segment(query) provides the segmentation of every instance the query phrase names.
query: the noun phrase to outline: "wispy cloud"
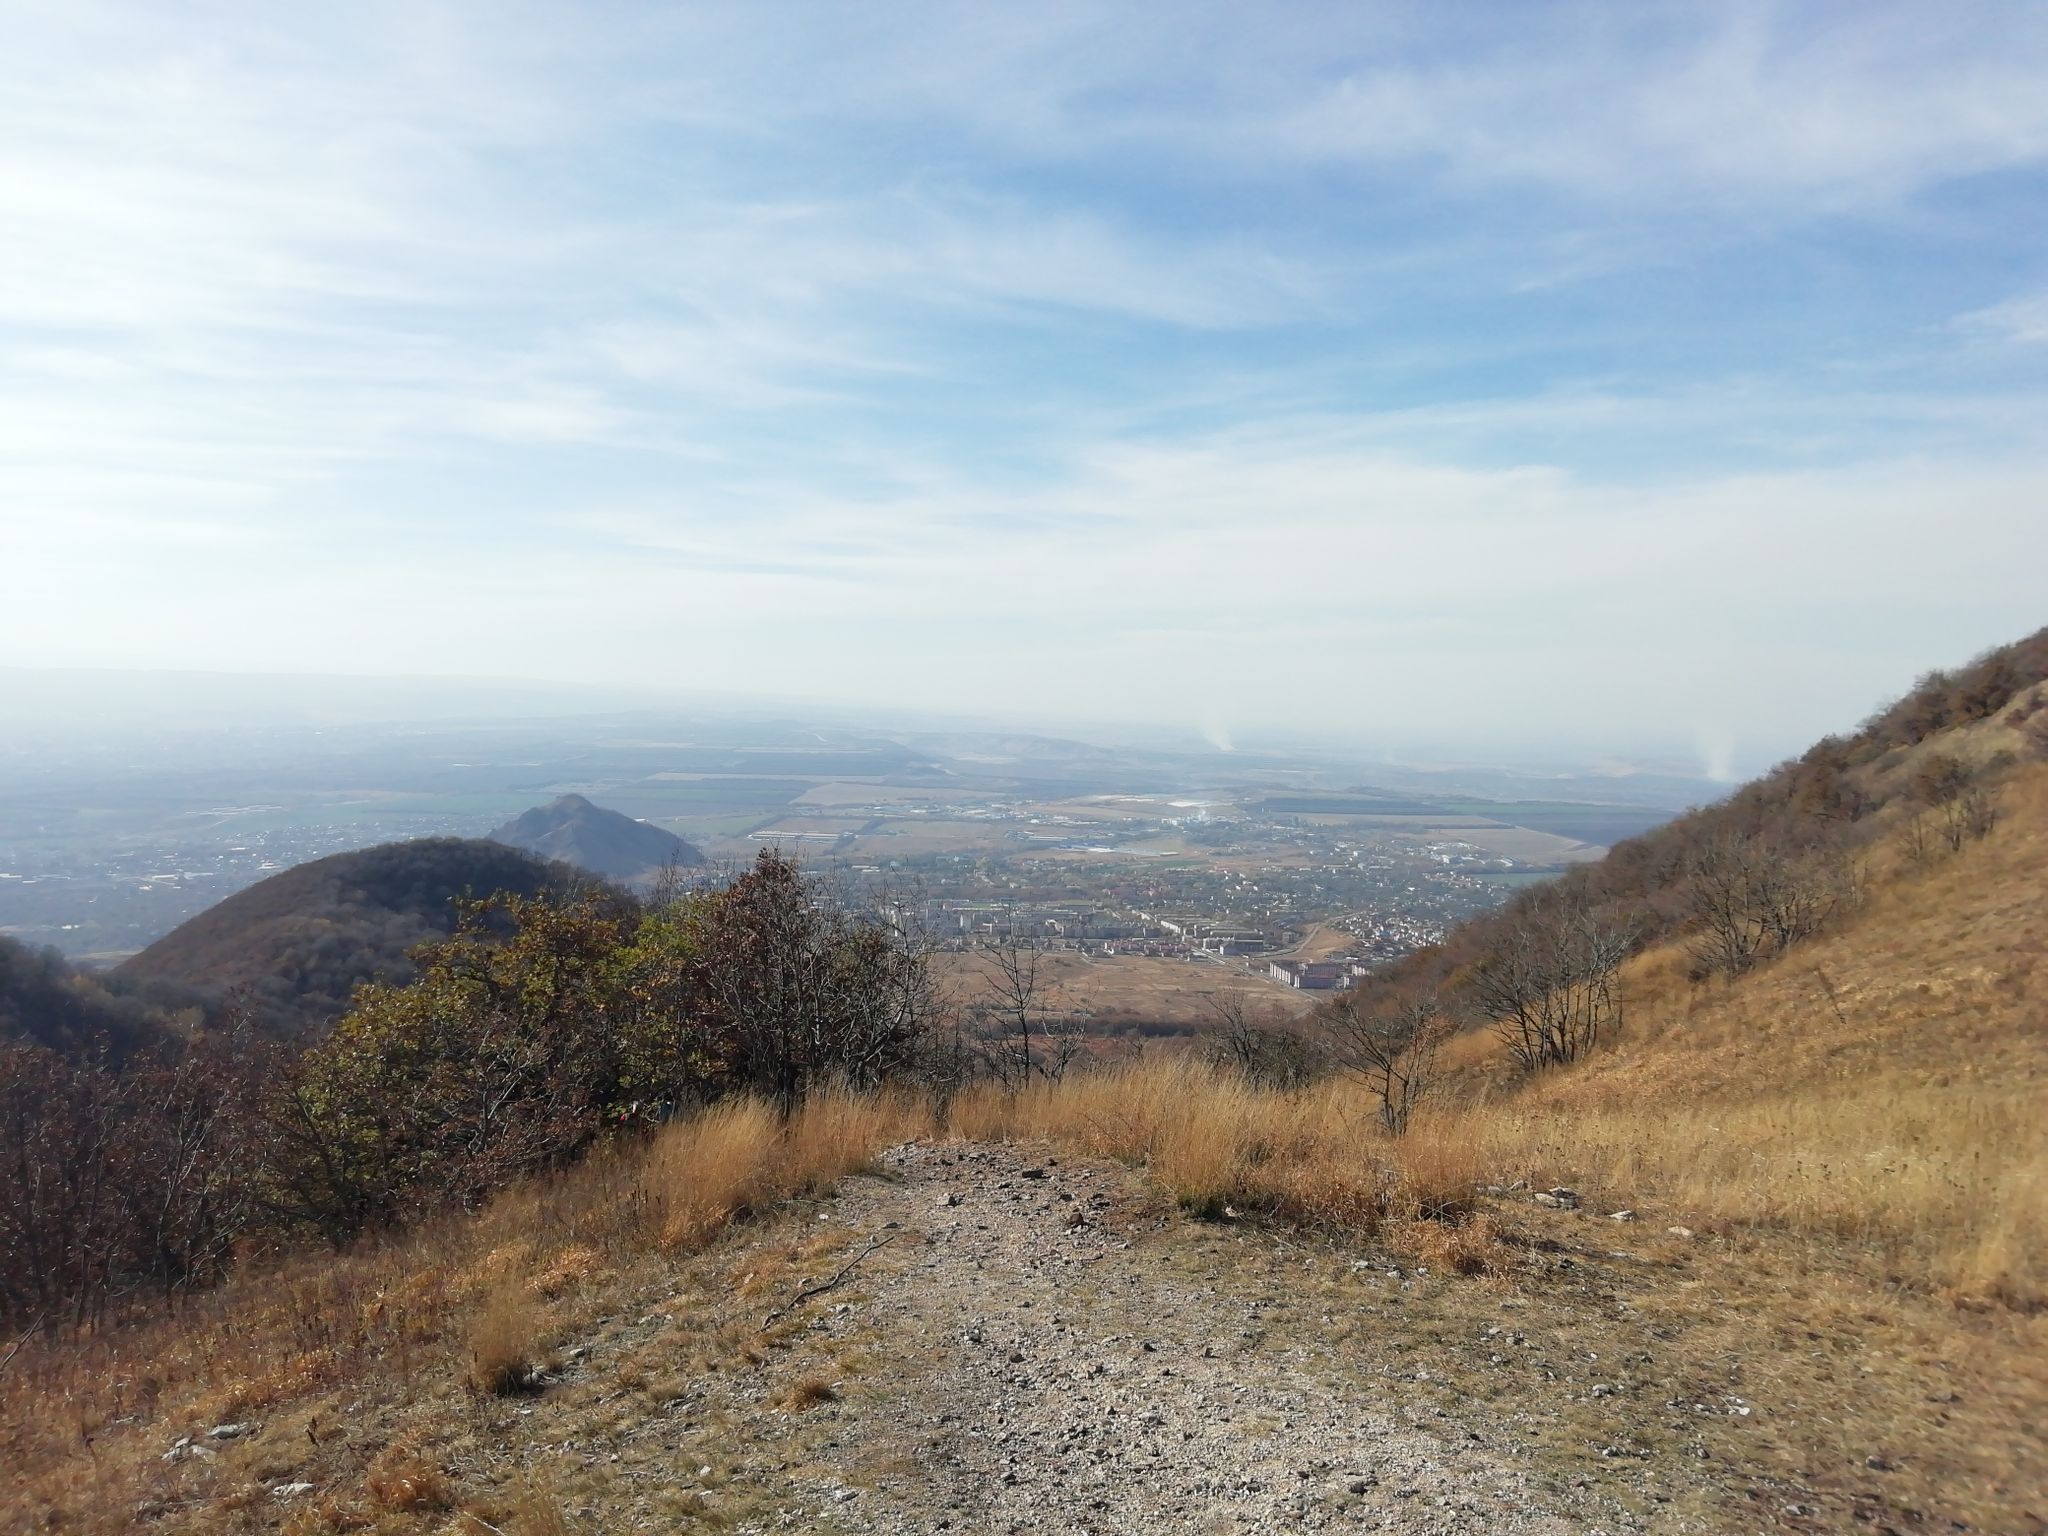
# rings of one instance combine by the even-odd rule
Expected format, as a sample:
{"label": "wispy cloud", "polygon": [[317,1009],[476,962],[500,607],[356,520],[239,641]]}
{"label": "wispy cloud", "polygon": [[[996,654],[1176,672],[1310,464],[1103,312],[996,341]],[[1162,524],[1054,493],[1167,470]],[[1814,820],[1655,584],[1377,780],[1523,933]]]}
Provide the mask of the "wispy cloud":
{"label": "wispy cloud", "polygon": [[2031,345],[2048,343],[2048,291],[2025,294],[1966,314],[1959,319],[1959,325],[1965,330],[2007,341]]}
{"label": "wispy cloud", "polygon": [[[659,674],[687,652],[731,684],[972,695],[986,674],[1097,708],[1178,708],[1129,682],[1152,670],[1200,678],[1273,718],[1323,718],[1336,688],[1417,719],[1485,711],[1499,677],[1533,700],[1549,677],[1594,720],[1624,682],[1667,724],[1645,656],[1758,725],[1864,698],[1875,671],[1971,645],[2021,621],[2040,540],[2042,377],[2042,258],[2013,235],[2048,183],[2048,16],[2032,5],[1518,5],[1442,13],[1395,4],[1252,13],[1239,6],[619,5],[393,3],[293,14],[228,1],[198,12],[91,1],[9,15],[0,104],[0,543],[43,578],[0,616],[0,648],[30,656],[89,629],[97,659]],[[558,619],[506,636],[497,616],[523,601]],[[1757,680],[1756,653],[1773,643],[1812,659]],[[1806,633],[1823,611],[1866,661]],[[1992,571],[1965,571],[1968,548],[2005,551]]]}

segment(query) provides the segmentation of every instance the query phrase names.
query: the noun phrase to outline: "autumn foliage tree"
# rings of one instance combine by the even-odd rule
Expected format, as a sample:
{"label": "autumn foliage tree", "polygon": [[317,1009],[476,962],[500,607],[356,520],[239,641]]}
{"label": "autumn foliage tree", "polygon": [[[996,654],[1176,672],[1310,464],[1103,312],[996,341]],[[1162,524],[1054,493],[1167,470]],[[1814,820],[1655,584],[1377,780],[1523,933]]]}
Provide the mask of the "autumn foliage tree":
{"label": "autumn foliage tree", "polygon": [[571,1159],[610,1128],[663,1118],[725,1092],[756,1091],[788,1109],[825,1081],[869,1087],[914,1062],[937,1005],[925,958],[901,933],[831,902],[788,859],[769,851],[728,887],[641,904],[607,889],[470,903],[452,936],[414,952],[419,976],[405,987],[365,986],[327,1040],[306,1053],[267,1102],[267,1198],[278,1215],[310,1225],[337,1243],[367,1227],[402,1222],[423,1206],[451,1201],[472,1206],[512,1177]]}
{"label": "autumn foliage tree", "polygon": [[1378,1105],[1382,1129],[1395,1137],[1406,1132],[1414,1113],[1436,1086],[1439,1051],[1454,1029],[1453,1020],[1434,995],[1406,997],[1382,995],[1376,988],[1347,993],[1318,1013],[1317,1020],[1326,1057],[1340,1070],[1366,1087]]}

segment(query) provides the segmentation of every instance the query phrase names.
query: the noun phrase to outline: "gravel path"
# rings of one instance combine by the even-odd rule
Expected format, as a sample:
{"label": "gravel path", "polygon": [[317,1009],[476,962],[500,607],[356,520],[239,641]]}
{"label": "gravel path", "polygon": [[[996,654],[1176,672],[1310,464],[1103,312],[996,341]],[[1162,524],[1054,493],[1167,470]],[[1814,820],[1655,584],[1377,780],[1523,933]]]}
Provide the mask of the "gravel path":
{"label": "gravel path", "polygon": [[818,1327],[873,1330],[888,1361],[839,1412],[823,1465],[848,1469],[844,1480],[813,1484],[823,1522],[848,1533],[1210,1533],[1255,1531],[1588,1532],[1601,1526],[1547,1511],[1524,1473],[1462,1426],[1420,1427],[1388,1412],[1385,1384],[1341,1377],[1317,1349],[1259,1343],[1259,1300],[1193,1285],[1169,1265],[1143,1262],[1143,1230],[1158,1227],[1157,1207],[1129,1173],[1111,1166],[1044,1160],[1004,1147],[914,1144],[888,1154],[888,1178],[849,1181],[836,1218],[891,1242],[860,1267],[856,1303],[833,1308]]}

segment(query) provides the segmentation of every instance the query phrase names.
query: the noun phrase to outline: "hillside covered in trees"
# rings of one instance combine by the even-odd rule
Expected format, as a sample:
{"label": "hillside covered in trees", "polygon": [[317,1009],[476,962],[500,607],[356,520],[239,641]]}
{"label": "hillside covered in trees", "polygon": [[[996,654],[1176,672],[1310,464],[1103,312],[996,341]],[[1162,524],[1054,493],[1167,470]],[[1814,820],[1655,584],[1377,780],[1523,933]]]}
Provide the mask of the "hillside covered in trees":
{"label": "hillside covered in trees", "polygon": [[148,979],[87,975],[53,950],[38,950],[0,934],[0,1043],[29,1043],[71,1056],[97,1054],[117,1062],[194,1022],[200,1015],[199,999],[171,985]]}
{"label": "hillside covered in trees", "polygon": [[415,975],[409,953],[416,946],[454,931],[460,899],[503,894],[528,898],[573,889],[589,877],[492,840],[427,838],[332,855],[284,870],[208,908],[117,967],[116,979],[173,985],[248,1014],[266,1030],[286,1033],[323,1028],[345,1009],[356,986],[374,979],[401,984]]}

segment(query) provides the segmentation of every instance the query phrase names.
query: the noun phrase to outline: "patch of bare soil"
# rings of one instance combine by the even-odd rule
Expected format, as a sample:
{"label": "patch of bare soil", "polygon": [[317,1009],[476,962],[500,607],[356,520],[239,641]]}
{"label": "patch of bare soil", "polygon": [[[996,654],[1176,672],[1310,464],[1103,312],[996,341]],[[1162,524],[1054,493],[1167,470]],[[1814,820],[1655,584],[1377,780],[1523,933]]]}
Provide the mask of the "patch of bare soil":
{"label": "patch of bare soil", "polygon": [[[843,1180],[838,1197],[798,1202],[749,1236],[686,1261],[623,1310],[563,1335],[545,1386],[526,1399],[482,1405],[464,1434],[416,1436],[497,1530],[927,1533],[1216,1533],[1306,1531],[1561,1533],[2039,1531],[2024,1492],[1874,1433],[1867,1398],[1892,1372],[1937,1441],[1988,1447],[1997,1465],[2025,1466],[2025,1449],[1996,1443],[2033,1432],[1997,1394],[1995,1359],[1981,1372],[1920,1358],[1841,1306],[1807,1317],[1797,1272],[1764,1271],[1719,1240],[1679,1241],[1582,1212],[1532,1212],[1525,1272],[1512,1285],[1434,1272],[1376,1249],[1184,1217],[1132,1170],[1043,1148],[919,1142],[887,1153],[881,1174]],[[557,1527],[518,1514],[529,1487],[562,1515]]]}
{"label": "patch of bare soil", "polygon": [[1624,1528],[1619,1513],[1545,1508],[1526,1471],[1488,1446],[1484,1429],[1447,1418],[1416,1424],[1396,1410],[1383,1383],[1349,1377],[1315,1346],[1268,1340],[1260,1301],[1218,1291],[1157,1260],[1161,1235],[1178,1225],[1126,1171],[999,1147],[916,1144],[889,1155],[890,1181],[854,1180],[841,1200],[846,1219],[878,1235],[901,1233],[859,1305],[820,1317],[818,1328],[872,1328],[887,1359],[857,1400],[845,1404],[818,1483],[819,1509],[843,1532],[1154,1533],[1319,1530],[1558,1532]]}

